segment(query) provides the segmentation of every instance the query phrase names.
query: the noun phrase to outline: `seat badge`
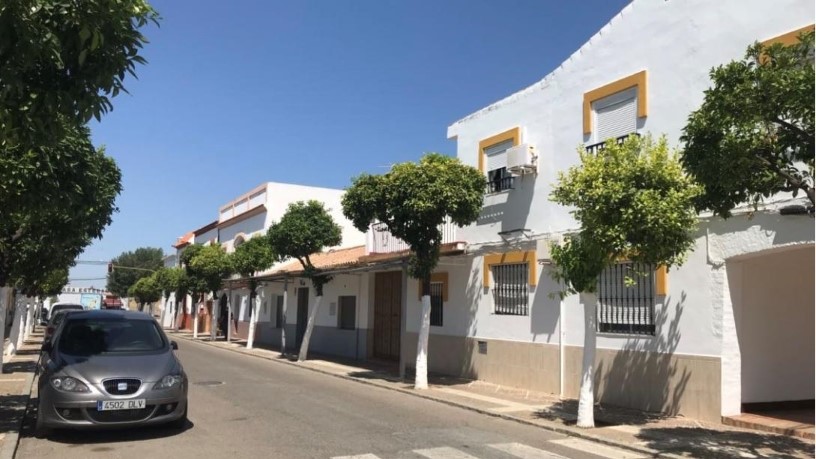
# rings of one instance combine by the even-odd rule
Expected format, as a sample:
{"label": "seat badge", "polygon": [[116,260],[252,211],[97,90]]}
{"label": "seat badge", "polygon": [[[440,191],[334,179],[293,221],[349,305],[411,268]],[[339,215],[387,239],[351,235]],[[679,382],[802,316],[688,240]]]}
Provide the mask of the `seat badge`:
{"label": "seat badge", "polygon": [[126,391],[127,389],[127,383],[125,382],[119,382],[117,385],[117,390],[120,391]]}

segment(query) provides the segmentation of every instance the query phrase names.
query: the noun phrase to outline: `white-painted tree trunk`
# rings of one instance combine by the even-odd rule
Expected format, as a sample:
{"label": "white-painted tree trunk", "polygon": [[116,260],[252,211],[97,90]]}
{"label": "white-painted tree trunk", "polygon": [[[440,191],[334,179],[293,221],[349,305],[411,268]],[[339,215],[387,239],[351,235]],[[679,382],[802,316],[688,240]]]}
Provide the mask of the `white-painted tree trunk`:
{"label": "white-painted tree trunk", "polygon": [[259,293],[256,294],[254,304],[252,304],[252,314],[250,320],[247,342],[247,349],[252,349],[254,344],[255,337],[259,311],[259,306],[264,296],[264,291],[262,287]]}
{"label": "white-painted tree trunk", "polygon": [[24,319],[24,303],[17,298],[15,298],[15,308],[13,321],[9,336],[10,340],[10,344],[8,352],[9,355],[15,355],[21,346],[23,337],[22,331]]}
{"label": "white-painted tree trunk", "polygon": [[193,315],[193,338],[198,338],[199,311],[200,305],[202,303],[197,303],[191,312]]}
{"label": "white-painted tree trunk", "polygon": [[167,314],[167,310],[169,302],[169,298],[164,296],[162,293],[162,298],[164,298],[164,302],[162,306],[160,318],[160,324],[163,330],[165,327],[165,319]]}
{"label": "white-painted tree trunk", "polygon": [[225,336],[227,343],[231,342],[232,336],[231,329],[232,331],[232,290],[229,290],[228,294],[227,303],[227,310],[226,325]]}
{"label": "white-painted tree trunk", "polygon": [[33,330],[33,323],[34,311],[38,303],[38,299],[36,296],[33,300],[29,302],[26,313],[24,335],[24,341],[30,340],[30,336]]}
{"label": "white-painted tree trunk", "polygon": [[281,329],[281,356],[286,356],[286,316],[288,300],[288,279],[284,279],[283,301],[282,324],[278,324]]}
{"label": "white-painted tree trunk", "polygon": [[430,326],[430,319],[431,299],[429,295],[422,295],[421,320],[417,346],[417,353],[415,370],[415,389],[428,389],[427,366],[428,343]]}
{"label": "white-painted tree trunk", "polygon": [[5,339],[6,319],[8,308],[10,304],[9,300],[11,288],[3,287],[0,290],[0,373],[2,373],[3,363],[5,351]]}
{"label": "white-painted tree trunk", "polygon": [[307,325],[301,345],[298,357],[298,362],[306,360],[308,351],[309,344],[314,325],[314,321],[322,301],[322,295],[316,297],[315,307],[310,312],[307,323]]}
{"label": "white-painted tree trunk", "polygon": [[212,341],[215,341],[217,338],[217,332],[220,316],[220,301],[217,300],[217,296],[213,300],[211,326],[210,336]]}
{"label": "white-painted tree trunk", "polygon": [[594,365],[596,346],[596,301],[592,298],[584,302],[585,322],[583,358],[579,396],[579,400],[577,426],[584,428],[591,428],[595,427],[594,420],[594,392],[593,388],[594,372]]}

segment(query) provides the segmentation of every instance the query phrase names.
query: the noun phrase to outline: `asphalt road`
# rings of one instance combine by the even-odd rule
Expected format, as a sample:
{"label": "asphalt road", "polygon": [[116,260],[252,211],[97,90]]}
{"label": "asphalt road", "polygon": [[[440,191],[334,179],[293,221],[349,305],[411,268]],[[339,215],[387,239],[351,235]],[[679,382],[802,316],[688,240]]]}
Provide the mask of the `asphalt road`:
{"label": "asphalt road", "polygon": [[17,453],[18,458],[210,458],[312,458],[327,459],[343,456],[354,456],[360,459],[430,458],[435,459],[534,459],[566,457],[571,458],[632,458],[636,455],[616,455],[598,446],[535,428],[396,392],[369,386],[188,341],[180,341],[179,355],[190,379],[189,410],[190,426],[182,431],[161,427],[120,431],[77,432],[57,431],[47,439],[36,439],[32,434],[33,418],[26,421]]}

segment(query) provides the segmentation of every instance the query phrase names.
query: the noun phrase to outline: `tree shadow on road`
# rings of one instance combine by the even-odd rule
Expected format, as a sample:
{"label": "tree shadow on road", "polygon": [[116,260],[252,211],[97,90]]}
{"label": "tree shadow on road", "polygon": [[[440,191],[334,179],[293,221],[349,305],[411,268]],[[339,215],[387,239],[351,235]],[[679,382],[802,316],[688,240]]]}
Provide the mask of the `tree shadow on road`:
{"label": "tree shadow on road", "polygon": [[643,428],[637,436],[647,447],[661,452],[714,459],[728,459],[736,457],[752,457],[741,455],[747,452],[755,457],[772,457],[782,459],[795,459],[807,457],[813,457],[813,444],[793,437],[743,431],[720,431],[703,428],[685,427]]}

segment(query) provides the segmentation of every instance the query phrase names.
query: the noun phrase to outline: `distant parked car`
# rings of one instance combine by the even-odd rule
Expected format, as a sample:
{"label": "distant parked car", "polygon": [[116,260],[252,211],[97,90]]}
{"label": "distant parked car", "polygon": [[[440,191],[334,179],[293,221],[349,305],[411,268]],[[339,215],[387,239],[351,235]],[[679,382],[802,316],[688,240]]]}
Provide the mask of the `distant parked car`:
{"label": "distant parked car", "polygon": [[85,309],[81,304],[69,303],[57,303],[51,306],[50,317],[45,330],[44,342],[49,341],[64,317],[64,313],[71,311],[81,311]]}
{"label": "distant parked car", "polygon": [[44,344],[40,378],[36,430],[39,436],[45,435],[52,428],[81,429],[103,427],[127,427],[167,423],[178,429],[187,425],[187,403],[188,379],[176,354],[177,344],[169,340],[155,320],[143,313],[127,311],[92,310],[68,313],[52,340]]}

